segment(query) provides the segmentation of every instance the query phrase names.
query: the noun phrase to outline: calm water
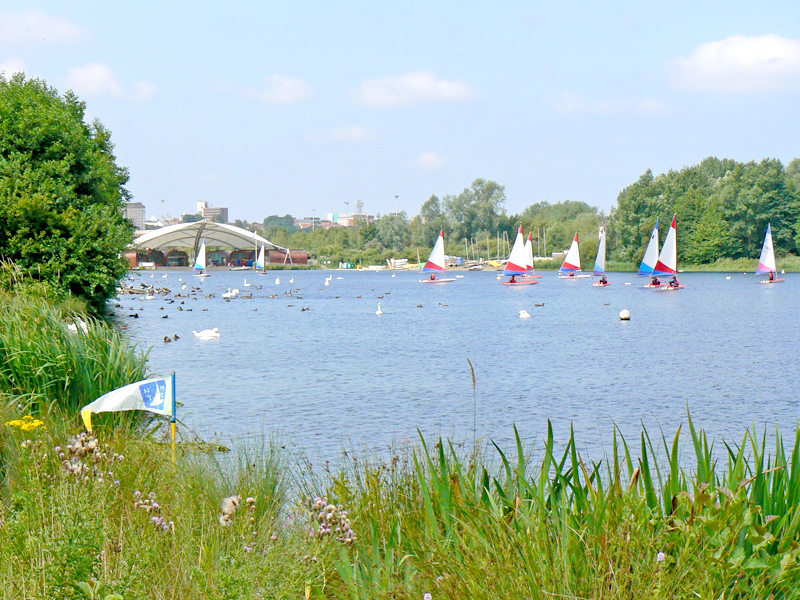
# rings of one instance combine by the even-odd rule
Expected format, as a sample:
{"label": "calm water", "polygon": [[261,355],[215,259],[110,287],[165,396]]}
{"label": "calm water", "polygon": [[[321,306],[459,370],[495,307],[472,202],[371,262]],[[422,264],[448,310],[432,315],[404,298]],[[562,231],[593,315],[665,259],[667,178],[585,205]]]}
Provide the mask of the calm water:
{"label": "calm water", "polygon": [[[687,403],[696,423],[717,437],[738,442],[751,422],[793,433],[799,410],[800,371],[797,367],[800,276],[789,275],[781,285],[757,285],[754,275],[683,274],[686,289],[676,292],[647,291],[633,274],[611,274],[608,288],[593,288],[590,279],[563,281],[548,272],[539,285],[514,288],[499,285],[494,272],[470,272],[453,284],[422,285],[419,273],[316,271],[275,272],[261,277],[251,272],[215,272],[203,282],[184,271],[140,273],[134,283],[153,283],[185,295],[194,286],[203,288],[194,298],[144,300],[142,296],[124,296],[117,312],[131,339],[152,347],[151,368],[162,374],[177,372],[178,399],[185,404],[179,416],[200,431],[226,439],[254,433],[279,431],[311,455],[332,458],[346,445],[379,450],[394,441],[415,439],[417,430],[471,441],[473,433],[473,389],[467,357],[473,362],[477,383],[477,433],[510,448],[514,423],[527,443],[543,438],[549,418],[562,441],[573,424],[580,443],[596,458],[610,441],[613,422],[636,445],[642,422],[671,436],[686,419]],[[223,300],[220,295],[230,287],[253,293],[253,299]],[[221,338],[209,341],[198,340],[191,331],[219,327]],[[624,323],[617,318],[621,309],[631,310],[632,320]],[[263,288],[243,287],[244,276]],[[162,338],[176,334],[181,338],[166,345]],[[525,321],[517,316],[522,308],[532,315]],[[380,301],[384,315],[375,316]],[[303,298],[284,296],[291,290]]]}

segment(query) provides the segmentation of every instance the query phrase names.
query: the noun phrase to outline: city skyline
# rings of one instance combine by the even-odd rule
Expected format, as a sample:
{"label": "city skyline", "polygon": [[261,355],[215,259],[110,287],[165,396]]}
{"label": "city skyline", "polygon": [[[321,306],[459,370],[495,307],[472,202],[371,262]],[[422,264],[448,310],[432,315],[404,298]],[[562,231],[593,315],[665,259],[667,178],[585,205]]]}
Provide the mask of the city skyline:
{"label": "city skyline", "polygon": [[518,213],[534,202],[584,201],[608,212],[620,191],[648,169],[658,173],[695,164],[710,155],[744,161],[778,158],[786,164],[796,156],[800,122],[794,108],[800,93],[800,42],[796,30],[800,7],[785,1],[762,7],[740,3],[672,3],[668,6],[644,6],[624,1],[539,7],[520,2],[464,6],[457,4],[355,3],[335,7],[319,2],[221,7],[211,3],[140,3],[128,6],[91,1],[68,7],[54,1],[26,2],[11,0],[0,11],[0,71],[40,77],[63,93],[72,88],[87,107],[87,119],[98,118],[111,131],[119,164],[130,169],[129,191],[154,214],[181,215],[203,199],[230,209],[230,219],[260,220],[271,214],[303,217],[350,210],[359,200],[372,215],[404,210],[412,218],[429,195],[457,194],[479,177],[505,185],[508,213]]}

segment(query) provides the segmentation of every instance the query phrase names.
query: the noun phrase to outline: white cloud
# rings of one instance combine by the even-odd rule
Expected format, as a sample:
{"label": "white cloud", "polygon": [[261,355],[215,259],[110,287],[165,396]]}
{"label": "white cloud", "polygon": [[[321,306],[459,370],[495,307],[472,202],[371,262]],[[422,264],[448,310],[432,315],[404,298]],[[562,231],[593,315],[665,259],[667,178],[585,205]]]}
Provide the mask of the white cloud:
{"label": "white cloud", "polygon": [[441,79],[437,79],[433,73],[422,71],[399,75],[389,76],[372,80],[364,80],[358,89],[351,91],[351,97],[359,104],[370,106],[391,106],[406,105],[424,102],[437,102],[460,101],[472,98],[476,93],[474,88],[466,83]]}
{"label": "white cloud", "polygon": [[735,35],[722,40],[701,44],[687,57],[677,57],[666,65],[672,73],[674,82],[679,88],[699,91],[732,92],[769,91],[800,87],[800,40],[786,38],[774,34],[752,37]]}
{"label": "white cloud", "polygon": [[14,73],[19,72],[24,72],[26,69],[25,63],[20,60],[16,59],[10,59],[0,64],[0,73],[4,73],[6,79],[9,79]]}
{"label": "white cloud", "polygon": [[67,86],[75,91],[78,95],[93,96],[108,96],[118,98],[144,101],[153,97],[157,90],[156,86],[146,81],[138,81],[133,84],[131,91],[125,90],[122,85],[116,78],[112,69],[103,63],[94,63],[81,67],[77,67],[70,70],[66,80]]}
{"label": "white cloud", "polygon": [[246,95],[271,104],[292,104],[302,102],[310,99],[313,95],[314,90],[311,84],[302,79],[276,74],[266,79],[267,83],[266,89],[255,89],[249,88],[245,91]]}
{"label": "white cloud", "polygon": [[377,139],[378,135],[377,131],[357,126],[343,128],[334,128],[328,131],[308,134],[305,139],[315,142],[324,142],[361,143],[365,143],[373,141]]}
{"label": "white cloud", "polygon": [[633,113],[642,115],[662,113],[666,110],[666,104],[654,98],[630,98],[606,100],[590,99],[569,90],[562,93],[553,103],[554,109],[563,113],[617,114],[624,113]]}
{"label": "white cloud", "polygon": [[52,41],[69,42],[79,40],[87,37],[85,30],[63,19],[52,16],[43,11],[31,11],[23,13],[0,13],[0,42],[25,42]]}
{"label": "white cloud", "polygon": [[416,163],[422,168],[428,170],[434,170],[441,169],[444,165],[444,160],[436,152],[428,152],[420,155]]}

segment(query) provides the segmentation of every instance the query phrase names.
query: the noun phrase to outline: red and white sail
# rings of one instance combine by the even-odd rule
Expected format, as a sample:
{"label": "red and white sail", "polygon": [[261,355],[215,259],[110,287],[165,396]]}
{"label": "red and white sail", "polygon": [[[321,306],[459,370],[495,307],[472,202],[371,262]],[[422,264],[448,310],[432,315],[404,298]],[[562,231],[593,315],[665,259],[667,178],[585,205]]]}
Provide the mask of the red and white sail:
{"label": "red and white sail", "polygon": [[578,234],[576,233],[563,263],[559,270],[560,272],[569,271],[581,271],[581,264],[579,250]]}
{"label": "red and white sail", "polygon": [[428,259],[423,271],[435,271],[440,272],[445,271],[445,256],[444,247],[443,230],[440,230],[440,233]]}
{"label": "red and white sail", "polygon": [[526,262],[525,245],[523,237],[523,230],[521,225],[520,226],[516,238],[503,273],[505,275],[521,275],[526,273]]}
{"label": "red and white sail", "polygon": [[675,214],[670,228],[658,259],[653,271],[653,276],[658,276],[673,275],[677,274],[677,245],[676,222],[676,214]]}
{"label": "red and white sail", "polygon": [[771,231],[771,224],[768,225],[757,269],[755,274],[773,273],[777,273],[776,265],[773,242]]}

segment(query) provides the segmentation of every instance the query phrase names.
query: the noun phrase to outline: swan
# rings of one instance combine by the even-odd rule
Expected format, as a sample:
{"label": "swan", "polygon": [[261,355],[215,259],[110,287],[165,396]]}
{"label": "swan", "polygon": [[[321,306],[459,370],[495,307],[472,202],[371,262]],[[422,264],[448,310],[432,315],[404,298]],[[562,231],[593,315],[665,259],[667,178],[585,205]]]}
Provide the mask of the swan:
{"label": "swan", "polygon": [[154,274],[151,274],[151,278],[154,278]]}
{"label": "swan", "polygon": [[188,287],[184,284],[181,289],[184,290]]}
{"label": "swan", "polygon": [[155,298],[156,297],[148,293],[145,297],[145,300],[151,300]]}
{"label": "swan", "polygon": [[383,311],[381,309],[381,303],[378,304],[378,309],[375,314],[378,315],[383,315]]}
{"label": "swan", "polygon": [[275,283],[276,285],[280,285],[280,278],[278,278],[280,277],[276,278]]}
{"label": "swan", "polygon": [[236,292],[233,292],[230,287],[229,289],[228,287],[228,292],[223,292],[221,296],[225,299],[229,299],[236,298]]}
{"label": "swan", "polygon": [[289,282],[290,283],[292,283],[292,285],[295,281],[294,277],[292,277]]}
{"label": "swan", "polygon": [[220,334],[218,328],[214,327],[213,329],[209,329],[203,330],[199,332],[192,330],[195,336],[202,339],[206,339],[219,338]]}
{"label": "swan", "polygon": [[391,277],[396,277],[396,274],[394,273],[392,273]]}
{"label": "swan", "polygon": [[182,282],[183,281],[181,276],[180,278],[179,276],[179,282]]}
{"label": "swan", "polygon": [[341,277],[337,277],[337,280],[342,280],[345,278]]}
{"label": "swan", "polygon": [[246,287],[250,287],[254,284],[247,282],[246,277],[244,280],[244,286]]}
{"label": "swan", "polygon": [[330,281],[329,279],[325,279],[325,283],[324,284],[325,286],[329,286],[330,285]]}
{"label": "swan", "polygon": [[524,309],[519,311],[519,318],[524,319],[530,318],[530,314],[525,310]]}
{"label": "swan", "polygon": [[726,277],[726,280],[730,280],[731,278],[730,274],[729,276]]}
{"label": "swan", "polygon": [[168,277],[168,273],[167,275],[166,273],[162,275],[162,278],[166,278]]}

